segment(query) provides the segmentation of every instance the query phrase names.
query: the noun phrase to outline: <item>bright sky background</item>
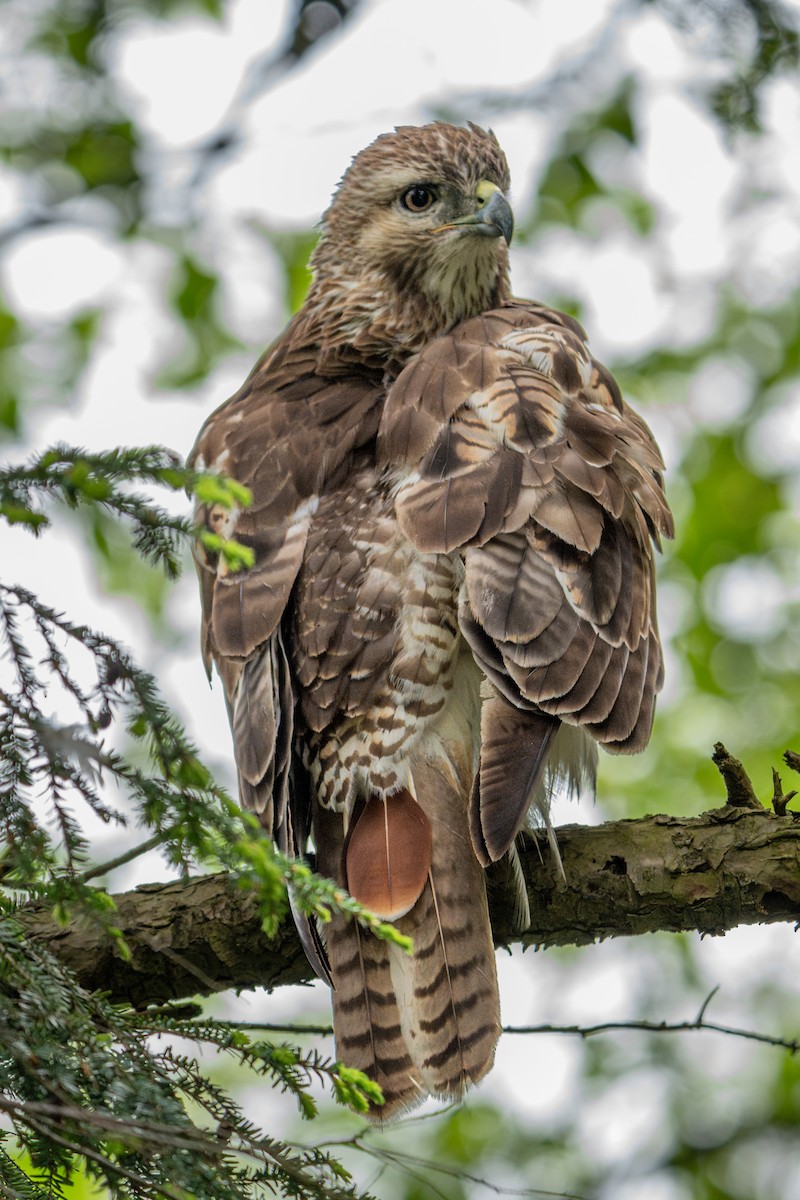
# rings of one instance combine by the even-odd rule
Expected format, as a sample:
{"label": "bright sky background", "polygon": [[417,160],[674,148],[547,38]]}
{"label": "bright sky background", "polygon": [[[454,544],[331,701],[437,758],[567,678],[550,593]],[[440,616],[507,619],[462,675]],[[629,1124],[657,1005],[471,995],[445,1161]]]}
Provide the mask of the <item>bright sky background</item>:
{"label": "bright sky background", "polygon": [[[703,338],[714,322],[720,279],[731,273],[752,304],[775,304],[795,286],[800,268],[800,87],[797,80],[773,83],[767,94],[765,139],[734,154],[691,90],[720,76],[715,59],[692,53],[652,6],[634,10],[615,0],[491,0],[372,0],[338,33],[260,95],[252,63],[280,41],[286,27],[287,1],[233,0],[221,24],[192,15],[165,25],[146,17],[130,22],[107,44],[115,78],[149,139],[144,152],[156,171],[159,221],[179,228],[195,221],[194,250],[222,273],[227,322],[250,348],[227,361],[195,392],[156,392],[152,380],[182,338],[165,300],[171,256],[154,242],[120,243],[108,223],[96,224],[92,199],[75,205],[75,226],[36,230],[12,240],[0,259],[0,282],[13,309],[42,328],[91,304],[105,308],[101,341],[73,408],[39,412],[29,447],[38,449],[58,439],[95,448],[158,441],[186,454],[205,415],[236,388],[283,320],[281,272],[258,229],[305,230],[315,223],[352,154],[394,124],[424,122],[442,105],[494,128],[510,159],[517,209],[525,212],[564,119],[541,91],[541,81],[556,67],[576,78],[558,98],[568,108],[582,105],[585,87],[602,97],[602,60],[586,57],[606,42],[614,56],[614,80],[627,67],[645,73],[636,115],[644,136],[630,164],[629,186],[656,205],[656,232],[645,244],[618,214],[598,205],[593,235],[556,229],[535,247],[512,247],[512,279],[521,296],[578,292],[595,354],[612,362],[669,341],[683,345]],[[133,607],[97,593],[92,564],[61,521],[43,548],[19,530],[0,530],[0,548],[9,576],[37,590],[44,600],[125,639],[155,672],[210,760],[230,764],[230,744],[220,688],[208,690],[197,653],[195,580],[187,577],[171,597],[170,616],[180,634],[175,646],[155,645],[146,621]],[[611,1163],[658,1144],[661,1086],[645,1064],[618,1083],[613,1106],[577,1096],[581,1046],[564,1038],[504,1038],[495,1071],[481,1091],[543,1124],[579,1107],[584,1150]],[[584,952],[567,988],[555,955],[500,957],[504,1020],[515,1023],[625,1018],[635,995],[664,988],[664,1018],[689,1016],[663,976],[663,962],[639,943],[635,961],[619,941]],[[699,422],[713,426],[747,401],[749,380],[727,359],[705,367],[682,411],[672,404],[647,412],[669,459],[676,459],[683,432]],[[702,964],[710,985],[724,983],[716,1019],[735,1006],[739,980],[777,957],[797,978],[800,952],[783,930],[743,930],[705,945]],[[800,397],[793,392],[753,435],[753,449],[794,462],[800,449]],[[735,566],[716,581],[733,629],[770,619],[758,604],[766,585]],[[232,121],[245,136],[197,188],[192,186],[200,144]],[[285,990],[270,998],[249,993],[230,1004],[246,1019],[296,1017],[298,994]],[[697,1052],[708,1055],[709,1071],[733,1089],[752,1051],[726,1040],[724,1054],[707,1038]],[[0,219],[14,220],[30,199],[17,176],[0,166]],[[15,78],[14,41],[20,18],[0,30],[0,71]],[[48,102],[47,64],[20,82],[35,104]],[[118,881],[124,887],[165,874],[160,861],[149,859]],[[769,219],[755,223],[747,199],[755,188],[769,193]],[[621,152],[611,139],[595,147],[598,171]],[[667,1180],[648,1186],[648,1200],[674,1200]],[[258,1119],[268,1119],[263,1092],[250,1096]],[[613,1200],[639,1200],[640,1193],[621,1183]],[[785,1195],[800,1199],[800,1172]],[[320,993],[313,1001],[321,1015],[328,1000]]]}

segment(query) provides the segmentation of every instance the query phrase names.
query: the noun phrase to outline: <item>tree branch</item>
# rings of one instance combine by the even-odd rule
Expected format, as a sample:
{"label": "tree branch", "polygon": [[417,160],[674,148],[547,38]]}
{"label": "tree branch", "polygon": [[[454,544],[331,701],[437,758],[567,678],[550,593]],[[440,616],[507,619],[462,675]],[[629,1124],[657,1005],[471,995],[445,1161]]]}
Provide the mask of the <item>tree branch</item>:
{"label": "tree branch", "polygon": [[[716,935],[741,924],[800,920],[800,818],[731,804],[692,819],[659,815],[590,827],[570,825],[557,830],[567,883],[560,878],[547,851],[529,842],[521,857],[532,909],[532,926],[523,934],[512,930],[502,890],[489,883],[496,943],[531,946],[580,945],[599,939],[658,931],[692,930]],[[29,910],[21,915],[26,927],[74,970],[83,986],[139,1006],[232,988],[273,987],[311,980],[311,971],[289,922],[271,940],[262,933],[255,896],[225,873],[182,881],[149,885],[116,897],[117,919],[132,954],[125,962],[104,930],[87,917],[64,929],[53,924],[45,913]]]}

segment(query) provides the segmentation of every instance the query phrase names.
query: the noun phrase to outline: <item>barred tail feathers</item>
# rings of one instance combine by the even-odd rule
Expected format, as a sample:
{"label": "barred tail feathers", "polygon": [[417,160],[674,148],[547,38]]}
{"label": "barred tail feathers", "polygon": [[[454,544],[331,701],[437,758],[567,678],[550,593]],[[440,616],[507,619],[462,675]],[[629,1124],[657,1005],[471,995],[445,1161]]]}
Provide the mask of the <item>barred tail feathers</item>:
{"label": "barred tail feathers", "polygon": [[[382,1088],[386,1103],[370,1110],[370,1116],[378,1120],[387,1119],[420,1102],[427,1094],[420,1075],[408,1050],[401,1025],[390,963],[391,946],[360,927],[356,921],[335,913],[325,929],[326,950],[331,972],[334,1027],[337,1057],[347,1065],[362,1070]],[[323,874],[343,882],[344,828],[341,814],[317,806],[314,816],[314,829],[319,869]]]}
{"label": "barred tail feathers", "polygon": [[429,882],[413,910],[397,924],[399,929],[413,938],[414,952],[410,962],[410,984],[403,994],[412,996],[408,1012],[400,1020],[408,1030],[409,1048],[429,1093],[440,1097],[459,1098],[469,1085],[481,1079],[491,1067],[500,1030],[498,987],[484,873],[473,852],[466,816],[466,790],[445,761],[419,763],[414,771],[417,795],[432,824],[433,856]]}
{"label": "barred tail feathers", "polygon": [[[446,760],[416,762],[413,772],[416,795],[432,826],[432,856],[428,878],[418,899],[409,912],[394,922],[399,931],[413,938],[412,956],[337,916],[325,931],[333,981],[334,1026],[337,1056],[345,1063],[363,1070],[381,1086],[387,1103],[371,1112],[372,1119],[385,1120],[420,1103],[428,1095],[455,1099],[490,1070],[500,1029],[499,1002],[494,953],[483,872],[473,853],[466,815],[467,784]],[[321,870],[340,879],[344,842],[341,816],[318,809],[315,823]]]}
{"label": "barred tail feathers", "polygon": [[353,921],[347,922],[337,915],[329,927],[327,948],[332,967],[334,1027],[337,1057],[347,1065],[362,1070],[381,1087],[386,1102],[381,1106],[370,1106],[369,1116],[375,1120],[387,1120],[420,1103],[429,1093],[409,1051],[397,1001],[396,972],[391,969],[394,953],[403,953],[398,948],[380,940]]}

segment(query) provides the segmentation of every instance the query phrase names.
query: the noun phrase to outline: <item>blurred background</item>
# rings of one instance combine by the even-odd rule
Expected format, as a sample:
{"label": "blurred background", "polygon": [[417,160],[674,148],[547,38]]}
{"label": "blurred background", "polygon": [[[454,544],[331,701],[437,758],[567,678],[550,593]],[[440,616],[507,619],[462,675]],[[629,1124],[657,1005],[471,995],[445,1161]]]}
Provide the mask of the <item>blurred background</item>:
{"label": "blurred background", "polygon": [[[800,477],[800,4],[752,0],[33,0],[4,0],[0,8],[0,428],[8,462],[60,440],[94,449],[159,441],[185,457],[205,416],[234,390],[304,296],[315,225],[351,155],[394,124],[471,120],[494,129],[510,160],[517,227],[512,253],[513,290],[575,313],[663,446],[678,534],[661,561],[660,607],[668,672],[651,747],[640,759],[602,760],[597,804],[559,809],[557,819],[592,822],[649,812],[700,813],[725,799],[709,754],[718,739],[743,760],[765,801],[783,749],[800,749]],[[717,1034],[625,1032],[584,1040],[556,1034],[506,1035],[492,1077],[459,1110],[427,1113],[341,1152],[361,1184],[387,1200],[557,1194],[611,1200],[800,1200],[800,1061],[780,1049]],[[692,1019],[715,986],[709,1019],[792,1039],[799,1035],[800,948],[791,926],[738,929],[719,939],[664,935],[500,959],[504,1020],[512,1024]],[[43,601],[124,640],[150,669],[223,781],[234,784],[221,689],[208,690],[199,660],[195,585],[190,571],[177,587],[143,564],[100,510],[60,516],[42,543],[18,529],[2,530],[3,576],[38,591]],[[288,1104],[217,1063],[214,1077],[235,1090],[266,1130],[313,1143],[354,1138],[362,1123],[333,1110],[301,1129]],[[327,1019],[328,994],[320,987],[214,1000],[215,1011],[246,1020]],[[117,873],[114,891],[166,876],[165,864],[153,857]],[[98,823],[97,859],[116,851]]]}

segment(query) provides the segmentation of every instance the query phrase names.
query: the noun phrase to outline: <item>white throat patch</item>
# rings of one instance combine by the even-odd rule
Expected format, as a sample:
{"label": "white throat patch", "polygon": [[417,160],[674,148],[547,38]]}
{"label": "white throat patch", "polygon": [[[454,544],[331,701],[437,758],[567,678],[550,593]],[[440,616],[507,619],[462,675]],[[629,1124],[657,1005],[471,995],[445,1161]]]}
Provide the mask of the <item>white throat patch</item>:
{"label": "white throat patch", "polygon": [[423,289],[441,307],[453,322],[482,311],[489,307],[497,279],[499,267],[495,239],[468,233],[457,233],[436,249],[422,278]]}

